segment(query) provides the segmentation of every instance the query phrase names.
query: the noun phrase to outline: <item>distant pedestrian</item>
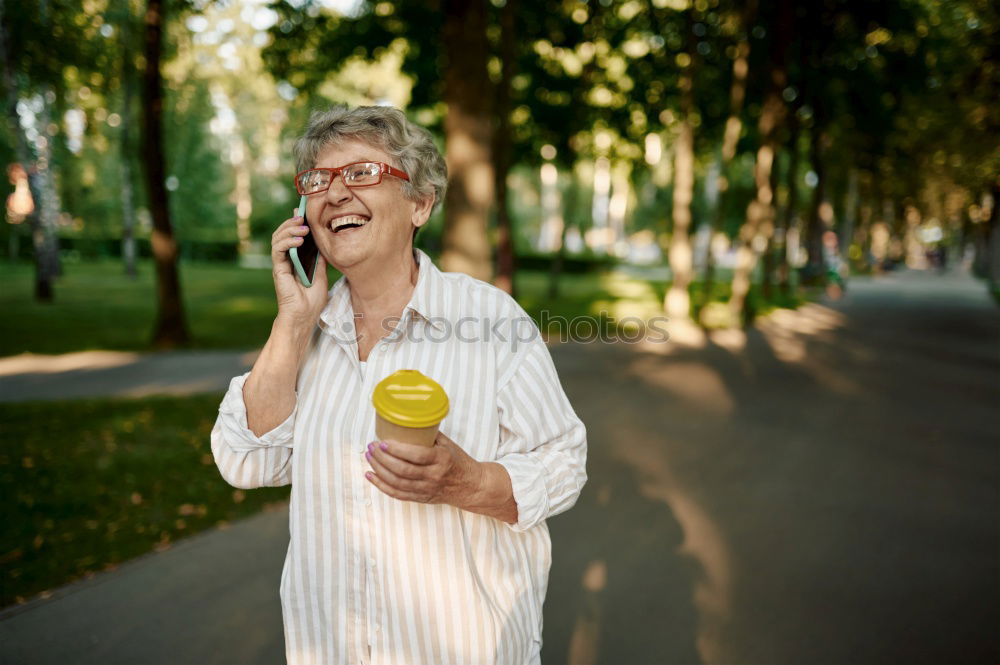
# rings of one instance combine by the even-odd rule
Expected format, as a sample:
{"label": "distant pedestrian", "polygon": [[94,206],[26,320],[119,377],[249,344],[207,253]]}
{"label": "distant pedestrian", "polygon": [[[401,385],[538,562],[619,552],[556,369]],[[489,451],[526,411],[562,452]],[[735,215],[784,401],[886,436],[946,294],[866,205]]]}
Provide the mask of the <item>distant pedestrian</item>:
{"label": "distant pedestrian", "polygon": [[843,273],[846,269],[846,265],[841,256],[837,234],[833,230],[828,230],[823,235],[823,259],[825,271],[825,278],[827,295],[835,299],[842,297],[846,284]]}

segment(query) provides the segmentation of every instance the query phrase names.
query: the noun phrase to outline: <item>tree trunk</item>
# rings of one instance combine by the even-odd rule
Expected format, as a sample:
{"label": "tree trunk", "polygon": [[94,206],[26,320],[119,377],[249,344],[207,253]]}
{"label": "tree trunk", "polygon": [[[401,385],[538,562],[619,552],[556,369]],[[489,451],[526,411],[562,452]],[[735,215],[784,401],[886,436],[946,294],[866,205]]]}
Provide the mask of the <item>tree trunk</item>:
{"label": "tree trunk", "polygon": [[243,137],[238,121],[229,140],[232,149],[235,177],[233,198],[236,205],[236,220],[238,244],[238,256],[243,257],[250,252],[251,236],[252,194],[251,190],[252,182],[249,149]]}
{"label": "tree trunk", "polygon": [[739,138],[742,131],[742,113],[746,92],[750,50],[749,34],[756,19],[757,7],[757,0],[747,0],[741,20],[740,34],[732,70],[732,80],[730,90],[730,113],[725,126],[717,185],[718,194],[706,250],[704,278],[702,288],[702,305],[711,301],[715,272],[715,262],[712,248],[714,236],[723,228],[725,208],[724,201],[728,188],[728,169],[736,153]]}
{"label": "tree trunk", "polygon": [[160,62],[165,21],[163,0],[148,0],[145,18],[145,69],[143,79],[143,115],[144,163],[149,202],[153,219],[152,248],[156,267],[158,311],[152,341],[157,348],[171,348],[186,344],[189,340],[183,308],[178,271],[178,249],[170,222],[167,191],[165,185],[165,159],[162,138],[163,95]]}
{"label": "tree trunk", "polygon": [[493,200],[493,169],[490,156],[491,139],[490,86],[487,69],[488,47],[486,36],[486,3],[476,0],[446,0],[443,36],[448,64],[445,72],[444,97],[448,109],[445,121],[446,159],[451,177],[445,200],[445,220],[441,261],[444,270],[464,272],[481,280],[489,281],[492,273],[491,249],[487,234],[489,208]]}
{"label": "tree trunk", "polygon": [[763,250],[774,228],[774,194],[771,184],[771,172],[778,147],[777,132],[786,114],[786,109],[782,94],[787,84],[786,55],[793,31],[794,14],[791,0],[781,0],[778,7],[770,60],[770,75],[765,99],[758,124],[760,143],[754,164],[755,198],[748,206],[745,221],[740,230],[736,266],[733,277],[729,307],[731,320],[735,323],[745,324],[753,317],[747,310],[747,301],[751,283],[751,278],[759,252]]}
{"label": "tree trunk", "polygon": [[[19,92],[9,52],[9,41],[7,30],[5,0],[0,0],[0,56],[3,62],[3,80],[8,124],[18,161],[28,176],[29,187],[34,204],[34,211],[29,218],[33,238],[35,266],[35,299],[40,302],[51,302],[54,296],[53,281],[58,273],[58,250],[55,228],[56,211],[49,209],[55,200],[49,194],[48,171],[50,164],[34,164],[33,152],[21,126],[17,110]],[[49,103],[49,99],[44,99],[45,105]]]}
{"label": "tree trunk", "polygon": [[500,11],[501,32],[500,45],[502,66],[501,77],[496,93],[496,110],[497,124],[494,137],[493,152],[497,218],[497,273],[493,284],[515,297],[514,277],[516,266],[512,221],[508,204],[507,178],[511,167],[512,158],[510,122],[511,104],[511,84],[515,66],[515,36],[516,0],[508,0]]}
{"label": "tree trunk", "polygon": [[559,246],[555,257],[550,267],[548,299],[553,300],[557,299],[559,294],[559,284],[565,261],[567,233],[571,226],[582,227],[577,221],[579,207],[579,199],[580,195],[577,174],[573,168],[570,168],[570,182],[563,200],[563,212],[564,220],[560,236]]}
{"label": "tree trunk", "polygon": [[131,19],[130,3],[126,1],[121,25],[121,40],[124,47],[122,58],[122,92],[120,149],[121,161],[120,165],[122,220],[122,256],[126,275],[134,280],[137,276],[136,263],[136,244],[134,235],[135,217],[132,166],[132,100],[134,96],[135,72],[131,63],[132,53],[131,48],[133,44],[130,27]]}
{"label": "tree trunk", "polygon": [[[761,271],[761,294],[765,302],[772,300],[773,296],[773,275],[775,270],[774,251],[775,253],[774,231],[766,234],[766,245],[763,251]],[[770,175],[770,186],[772,193],[772,206],[774,210],[772,222],[772,226],[776,229],[778,216],[777,199],[777,190],[779,171],[778,163],[780,153],[776,151]]]}
{"label": "tree trunk", "polygon": [[1000,186],[995,179],[991,188],[992,204],[991,215],[986,226],[988,237],[989,256],[987,268],[987,278],[992,290],[1000,289],[1000,208]]}
{"label": "tree trunk", "polygon": [[800,156],[799,145],[800,127],[798,121],[794,113],[789,115],[788,168],[785,178],[788,196],[780,223],[780,242],[777,249],[778,253],[778,262],[777,271],[779,288],[785,296],[791,296],[791,273],[788,252],[788,235],[798,222],[798,173]]}
{"label": "tree trunk", "polygon": [[[668,260],[671,270],[672,279],[671,286],[665,297],[664,308],[667,316],[674,320],[690,318],[690,299],[688,290],[693,276],[693,263],[692,248],[689,231],[691,223],[691,205],[693,194],[694,175],[693,170],[693,129],[686,113],[682,110],[684,117],[681,122],[681,128],[675,147],[675,175],[672,212],[673,224],[668,254]],[[688,74],[682,78],[682,86],[685,79],[690,88],[691,78]]]}
{"label": "tree trunk", "polygon": [[35,230],[35,246],[39,276],[37,281],[36,298],[45,301],[51,301],[54,296],[51,285],[54,279],[61,275],[57,227],[61,204],[53,176],[52,143],[55,137],[48,135],[47,128],[52,125],[50,106],[55,99],[55,92],[48,86],[44,86],[41,95],[43,101],[42,110],[38,117],[45,136],[44,142],[40,144],[38,158],[35,167],[39,197],[35,202],[41,202],[37,209],[38,224]]}
{"label": "tree trunk", "polygon": [[823,153],[824,131],[817,113],[816,124],[812,130],[810,138],[810,161],[817,178],[817,183],[814,189],[806,229],[806,247],[808,255],[808,261],[805,269],[804,280],[808,285],[824,285],[826,280],[826,273],[823,255],[823,235],[825,227],[821,214],[821,209],[825,200],[827,175]]}
{"label": "tree trunk", "polygon": [[688,35],[688,62],[681,72],[678,85],[680,92],[680,130],[675,146],[674,187],[673,191],[672,214],[673,225],[668,252],[668,259],[672,278],[671,285],[665,296],[664,310],[668,318],[675,320],[685,320],[690,318],[690,304],[689,287],[693,278],[693,253],[689,230],[692,222],[691,210],[694,182],[694,131],[691,120],[694,102],[693,97],[694,40],[689,18],[686,24]]}
{"label": "tree trunk", "polygon": [[839,246],[842,261],[849,265],[851,247],[854,242],[858,224],[859,196],[859,176],[858,169],[851,167],[848,172],[847,179],[847,186],[844,201],[843,225],[840,231],[840,239]]}

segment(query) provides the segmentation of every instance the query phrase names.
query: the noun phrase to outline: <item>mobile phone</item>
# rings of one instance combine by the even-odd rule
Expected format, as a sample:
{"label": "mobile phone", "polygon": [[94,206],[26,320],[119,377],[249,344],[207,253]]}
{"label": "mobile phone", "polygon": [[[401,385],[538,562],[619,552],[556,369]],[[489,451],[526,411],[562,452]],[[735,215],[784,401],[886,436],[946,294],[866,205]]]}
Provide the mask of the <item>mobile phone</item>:
{"label": "mobile phone", "polygon": [[[310,233],[303,237],[303,242],[300,246],[291,248],[288,253],[290,260],[301,283],[309,288],[314,280],[317,263],[318,250],[311,228]],[[306,209],[306,196],[301,196],[297,214],[302,218],[303,223],[307,223],[305,215]]]}

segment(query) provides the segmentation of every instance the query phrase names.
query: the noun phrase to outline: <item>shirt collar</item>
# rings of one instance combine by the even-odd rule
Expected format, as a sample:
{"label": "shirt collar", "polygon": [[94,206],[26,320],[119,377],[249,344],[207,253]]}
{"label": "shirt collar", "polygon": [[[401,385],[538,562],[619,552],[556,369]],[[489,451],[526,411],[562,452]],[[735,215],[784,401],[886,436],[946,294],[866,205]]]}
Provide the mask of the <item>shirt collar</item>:
{"label": "shirt collar", "polygon": [[[446,315],[444,304],[445,296],[444,292],[445,282],[440,271],[422,250],[414,248],[413,253],[418,265],[418,277],[411,299],[405,308],[403,315],[405,320],[407,309],[411,311],[439,330],[444,330]],[[350,290],[346,279],[343,275],[330,289],[328,302],[320,316],[320,326],[340,332],[346,332],[353,329],[353,320],[354,314],[350,298]]]}

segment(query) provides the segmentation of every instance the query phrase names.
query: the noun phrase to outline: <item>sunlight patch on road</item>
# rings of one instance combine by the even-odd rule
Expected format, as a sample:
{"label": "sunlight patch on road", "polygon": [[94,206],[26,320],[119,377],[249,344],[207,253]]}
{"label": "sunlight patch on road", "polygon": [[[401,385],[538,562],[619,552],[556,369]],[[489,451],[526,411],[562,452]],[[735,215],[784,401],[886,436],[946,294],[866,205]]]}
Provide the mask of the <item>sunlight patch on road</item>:
{"label": "sunlight patch on road", "polygon": [[136,398],[158,395],[173,395],[182,396],[213,392],[219,392],[218,381],[211,377],[202,379],[180,382],[150,382],[114,392],[115,396],[121,397]]}
{"label": "sunlight patch on road", "polygon": [[716,370],[701,362],[680,361],[672,362],[668,365],[656,364],[639,359],[631,365],[630,372],[636,379],[656,388],[668,391],[670,395],[689,403],[701,411],[719,416],[731,415],[735,409],[735,402],[724,381]]}
{"label": "sunlight patch on road", "polygon": [[124,366],[137,362],[140,358],[140,354],[132,352],[94,351],[85,351],[73,353],[56,355],[44,355],[25,353],[0,359],[0,376],[9,376],[21,374],[47,374],[73,371],[106,369]]}
{"label": "sunlight patch on road", "polygon": [[569,645],[568,662],[574,665],[593,665],[598,662],[601,628],[601,611],[600,592],[605,588],[607,580],[607,563],[602,559],[595,559],[589,563],[582,576],[583,598],[571,636]]}
{"label": "sunlight patch on road", "polygon": [[747,340],[746,334],[743,330],[737,329],[723,329],[719,330],[714,330],[709,333],[709,337],[714,344],[731,352],[741,352],[746,348]]}
{"label": "sunlight patch on road", "polygon": [[727,654],[723,648],[725,627],[729,620],[731,609],[732,571],[730,552],[723,535],[717,526],[702,508],[676,486],[664,488],[662,499],[667,502],[683,530],[685,537],[677,552],[698,561],[702,574],[696,579],[693,592],[693,603],[699,615],[698,630],[695,642],[702,663],[731,662],[734,654]]}
{"label": "sunlight patch on road", "polygon": [[692,601],[698,617],[695,645],[702,663],[732,662],[738,657],[726,647],[726,628],[731,619],[733,579],[732,553],[725,536],[713,519],[676,480],[665,457],[663,448],[658,446],[634,446],[619,449],[617,457],[630,465],[644,478],[639,487],[640,494],[649,499],[661,502],[667,505],[680,527],[684,538],[675,552],[697,563],[697,572],[693,580]]}
{"label": "sunlight patch on road", "polygon": [[758,321],[757,327],[771,348],[776,358],[782,362],[800,365],[807,369],[819,383],[838,393],[847,394],[859,392],[862,386],[850,378],[845,370],[832,364],[821,354],[817,353],[817,345],[835,345],[837,332],[846,325],[847,319],[844,314],[815,303],[809,303],[796,310],[779,309]]}
{"label": "sunlight patch on road", "polygon": [[259,356],[262,349],[257,349],[252,351],[247,352],[241,356],[241,363],[246,366],[250,366],[254,364]]}

